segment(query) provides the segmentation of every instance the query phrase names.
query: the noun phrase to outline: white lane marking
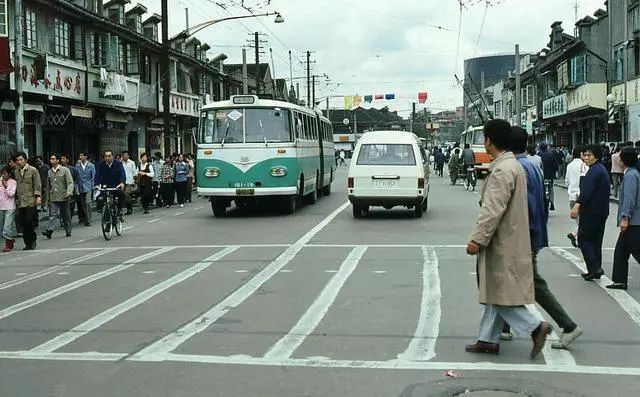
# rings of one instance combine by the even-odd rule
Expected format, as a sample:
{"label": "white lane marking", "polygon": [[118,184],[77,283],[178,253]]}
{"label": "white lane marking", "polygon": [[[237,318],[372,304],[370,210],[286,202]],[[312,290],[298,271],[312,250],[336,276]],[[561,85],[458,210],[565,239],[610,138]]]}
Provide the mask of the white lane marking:
{"label": "white lane marking", "polygon": [[[550,336],[542,351],[544,357],[547,364],[553,366],[575,366],[577,365],[574,357],[569,350],[561,349],[553,349],[550,342],[559,340],[558,334],[553,330]],[[535,304],[525,305],[529,311],[541,320],[546,320]]]}
{"label": "white lane marking", "polygon": [[174,332],[167,335],[158,341],[144,348],[129,358],[131,360],[147,360],[151,358],[156,361],[162,361],[164,355],[174,350],[180,345],[195,335],[203,331],[229,311],[242,303],[254,293],[268,280],[276,274],[290,262],[305,246],[309,241],[336,217],[351,204],[346,202],[320,222],[281,254],[277,258],[230,295],[211,308],[206,312]]}
{"label": "white lane marking", "polygon": [[119,361],[126,357],[128,354],[118,353],[104,353],[94,352],[72,353],[36,353],[29,351],[9,351],[7,352],[0,352],[0,358],[7,359],[45,360],[62,361]]}
{"label": "white lane marking", "polygon": [[289,331],[289,333],[276,342],[267,352],[263,357],[267,359],[282,359],[289,358],[293,353],[303,342],[306,338],[319,324],[326,314],[349,277],[354,271],[367,249],[367,246],[360,246],[353,249],[343,262],[338,271],[325,286],[322,291],[300,319]]}
{"label": "white lane marking", "polygon": [[[2,262],[2,265],[6,265],[6,264],[18,261],[21,261],[29,258],[47,254],[54,251],[56,251],[52,249],[46,249],[42,250],[38,250],[37,252],[29,254],[23,255],[18,254],[16,258],[14,258]],[[8,256],[12,254],[10,254],[3,254],[3,256]]]}
{"label": "white lane marking", "polygon": [[82,336],[92,331],[123,313],[128,311],[143,303],[173,286],[187,279],[204,270],[217,261],[229,254],[237,250],[238,246],[232,246],[214,254],[193,266],[158,284],[111,308],[106,310],[72,329],[71,330],[36,347],[31,350],[33,352],[52,352],[72,342]]}
{"label": "white lane marking", "polygon": [[385,274],[388,272],[386,271],[381,270],[377,270],[375,271],[371,271],[375,274]]}
{"label": "white lane marking", "polygon": [[186,213],[184,212],[179,212],[174,214],[172,215],[174,216],[178,216],[183,215]]}
{"label": "white lane marking", "polygon": [[294,270],[288,269],[284,269],[279,271],[282,273],[289,273],[293,271]]}
{"label": "white lane marking", "polygon": [[95,252],[73,259],[64,262],[60,265],[54,266],[26,276],[0,284],[0,290],[7,289],[21,284],[44,276],[53,273],[69,266],[77,264],[97,257],[111,252],[116,250],[113,248],[109,248],[107,249],[102,249],[101,251]]}
{"label": "white lane marking", "polygon": [[141,273],[146,274],[153,274],[157,272],[153,270],[147,270],[149,271],[144,271]]}
{"label": "white lane marking", "polygon": [[437,255],[434,248],[428,247],[422,247],[424,260],[423,269],[423,284],[422,297],[418,322],[413,338],[404,352],[398,355],[398,360],[421,361],[428,361],[435,357],[435,347],[439,332],[441,316],[441,292],[439,272],[439,263]]}
{"label": "white lane marking", "polygon": [[68,272],[59,272],[55,274],[62,275],[67,275],[70,273]]}
{"label": "white lane marking", "polygon": [[157,219],[152,219],[146,222],[149,223],[153,223],[157,222],[161,220],[161,218],[155,218]]}
{"label": "white lane marking", "polygon": [[248,270],[240,269],[242,270],[235,270],[236,273],[248,273]]}
{"label": "white lane marking", "polygon": [[131,267],[137,263],[172,250],[173,248],[169,247],[150,252],[128,260],[119,265],[115,266],[103,271],[86,277],[55,289],[4,309],[0,310],[0,320],[26,309],[54,298],[67,292],[71,291],[95,281]]}
{"label": "white lane marking", "polygon": [[[120,250],[122,249],[127,250],[153,249],[152,250],[169,247],[173,249],[203,248],[225,248],[230,245],[215,244],[217,245],[191,245],[169,246],[164,245],[144,246],[115,246],[112,248]],[[292,244],[248,244],[244,245],[238,245],[242,248],[275,248],[290,247]],[[47,253],[51,252],[70,251],[94,251],[103,250],[105,247],[88,247],[76,248],[71,247],[67,248],[61,248],[53,250],[49,250]],[[356,246],[354,244],[350,247]]]}
{"label": "white lane marking", "polygon": [[338,270],[325,270],[325,273],[337,273]]}
{"label": "white lane marking", "polygon": [[[607,289],[606,285],[613,283],[607,276],[602,276],[600,280],[593,280],[597,285],[616,301],[621,308],[625,311],[636,324],[640,326],[640,304],[624,290],[619,290]],[[552,251],[561,257],[566,259],[572,263],[582,272],[587,272],[586,265],[581,259],[574,255],[563,249],[552,247]]]}
{"label": "white lane marking", "polygon": [[30,273],[21,272],[20,273],[16,273],[17,276],[24,276],[29,274]]}
{"label": "white lane marking", "polygon": [[125,227],[121,230],[125,231],[133,229],[133,226],[128,226],[126,227]]}
{"label": "white lane marking", "polygon": [[83,240],[78,240],[73,243],[77,243],[75,244],[81,243],[87,241],[86,239],[81,239]]}
{"label": "white lane marking", "polygon": [[468,274],[473,276],[477,276],[477,273],[475,272],[469,272]]}

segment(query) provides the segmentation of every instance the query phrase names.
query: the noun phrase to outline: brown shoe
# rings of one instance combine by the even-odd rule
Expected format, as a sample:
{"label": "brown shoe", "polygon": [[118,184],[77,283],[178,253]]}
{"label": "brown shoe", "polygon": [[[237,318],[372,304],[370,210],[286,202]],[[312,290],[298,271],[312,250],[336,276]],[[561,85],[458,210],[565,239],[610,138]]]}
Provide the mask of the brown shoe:
{"label": "brown shoe", "polygon": [[545,344],[547,336],[552,332],[552,326],[548,322],[542,321],[537,329],[533,332],[531,336],[533,341],[533,346],[530,354],[530,358],[533,359],[538,355],[543,348]]}
{"label": "brown shoe", "polygon": [[482,353],[495,354],[499,354],[499,344],[484,342],[482,341],[478,341],[474,344],[470,344],[465,346],[465,351],[472,353]]}

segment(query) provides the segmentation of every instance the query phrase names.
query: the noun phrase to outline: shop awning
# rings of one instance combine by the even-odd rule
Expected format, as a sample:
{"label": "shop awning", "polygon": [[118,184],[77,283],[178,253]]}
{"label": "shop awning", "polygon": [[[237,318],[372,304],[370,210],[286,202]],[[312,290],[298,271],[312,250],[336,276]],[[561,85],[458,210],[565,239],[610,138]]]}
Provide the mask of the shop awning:
{"label": "shop awning", "polygon": [[[38,104],[24,103],[23,105],[23,109],[25,112],[28,111],[33,111],[41,113],[44,113],[44,108],[42,104]],[[15,111],[15,106],[13,102],[8,100],[5,100],[0,107],[1,110]]]}
{"label": "shop awning", "polygon": [[93,117],[93,110],[92,108],[88,108],[76,106],[71,106],[71,115],[74,117],[84,118],[88,119],[92,119]]}
{"label": "shop awning", "polygon": [[108,121],[122,123],[127,123],[130,119],[129,115],[122,113],[117,112],[108,110],[105,114],[105,120]]}

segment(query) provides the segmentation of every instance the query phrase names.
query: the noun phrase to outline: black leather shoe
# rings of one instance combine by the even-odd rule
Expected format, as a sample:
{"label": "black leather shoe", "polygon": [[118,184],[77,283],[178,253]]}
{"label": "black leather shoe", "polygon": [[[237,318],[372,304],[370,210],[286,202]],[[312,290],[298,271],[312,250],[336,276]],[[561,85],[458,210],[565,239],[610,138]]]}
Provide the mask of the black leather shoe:
{"label": "black leather shoe", "polygon": [[472,353],[480,353],[495,354],[499,354],[499,344],[485,342],[481,341],[477,341],[476,343],[467,345],[465,347],[465,351]]}
{"label": "black leather shoe", "polygon": [[570,233],[566,235],[570,240],[573,247],[578,248],[577,240],[575,235],[572,233]]}
{"label": "black leather shoe", "polygon": [[46,239],[51,239],[52,237],[52,235],[53,231],[51,230],[46,230],[42,232],[42,235],[46,237],[48,238]]}
{"label": "black leather shoe", "polygon": [[585,281],[589,281],[597,279],[599,280],[604,274],[604,271],[600,270],[599,272],[588,274],[583,276],[583,277]]}
{"label": "black leather shoe", "polygon": [[606,286],[606,288],[610,289],[627,290],[628,288],[626,283],[613,283],[611,284]]}

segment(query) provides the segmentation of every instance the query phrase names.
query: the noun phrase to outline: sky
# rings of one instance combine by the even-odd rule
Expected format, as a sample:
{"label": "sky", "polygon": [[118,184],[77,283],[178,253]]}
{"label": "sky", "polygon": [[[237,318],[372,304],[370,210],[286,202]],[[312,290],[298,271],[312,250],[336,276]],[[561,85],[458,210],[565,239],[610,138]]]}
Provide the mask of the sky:
{"label": "sky", "polygon": [[[272,16],[221,22],[203,30],[195,36],[212,46],[208,57],[221,53],[228,55],[227,63],[241,63],[242,49],[255,31],[266,34],[260,38],[266,41],[261,61],[272,63],[277,78],[290,78],[289,52],[291,52],[294,83],[300,83],[302,94],[306,97],[305,51],[312,51],[312,74],[319,75],[315,98],[322,99],[329,97],[331,108],[344,107],[344,95],[396,94],[397,100],[378,103],[377,107],[385,105],[404,114],[411,109],[411,102],[417,102],[417,92],[428,91],[429,98],[425,105],[418,104],[419,111],[425,107],[435,112],[452,109],[462,104],[462,92],[453,75],[464,76],[463,59],[499,53],[513,53],[515,43],[519,44],[522,52],[537,52],[546,46],[553,21],[562,21],[566,32],[572,35],[578,4],[578,20],[600,8],[607,10],[603,0],[489,0],[465,0],[243,0],[256,13],[279,11],[286,21],[276,25]],[[242,0],[169,0],[169,31],[172,36],[186,27],[185,7],[189,9],[189,22],[191,26],[204,21],[249,13],[239,6]],[[160,13],[160,0],[138,0],[152,12]],[[253,49],[248,49],[248,62],[254,62]],[[461,12],[460,1],[464,3]]]}

